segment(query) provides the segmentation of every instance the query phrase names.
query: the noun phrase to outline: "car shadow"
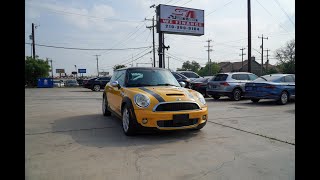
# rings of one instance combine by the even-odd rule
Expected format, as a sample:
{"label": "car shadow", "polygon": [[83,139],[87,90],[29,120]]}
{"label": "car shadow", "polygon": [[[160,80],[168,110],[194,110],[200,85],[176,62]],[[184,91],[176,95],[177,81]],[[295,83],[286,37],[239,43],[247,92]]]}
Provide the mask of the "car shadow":
{"label": "car shadow", "polygon": [[[248,101],[242,101],[244,102],[238,101],[239,102],[233,105],[251,106],[257,106],[255,107],[260,106],[280,106],[282,105],[278,105],[275,100],[267,99],[263,99],[259,101],[260,102],[255,103],[250,100]],[[294,100],[290,100],[286,105],[293,104],[296,102]]]}
{"label": "car shadow", "polygon": [[218,101],[223,102],[227,102],[234,101],[228,97],[220,97],[219,99],[215,100],[214,98],[210,97],[209,98],[205,98],[206,101],[211,101],[220,102]]}
{"label": "car shadow", "polygon": [[61,119],[55,121],[52,126],[52,130],[54,133],[70,135],[76,142],[82,145],[93,147],[97,147],[101,148],[106,147],[122,147],[144,145],[153,145],[160,144],[175,143],[178,141],[188,141],[188,139],[197,136],[202,136],[204,132],[200,131],[187,130],[171,131],[157,131],[143,132],[139,133],[135,136],[127,136],[123,133],[121,120],[113,116],[108,117],[98,114],[92,114],[90,115],[74,116]]}
{"label": "car shadow", "polygon": [[95,92],[93,93],[98,92],[104,92],[102,91],[93,91],[89,89],[87,90],[80,90],[68,91],[71,92],[88,92],[90,93]]}

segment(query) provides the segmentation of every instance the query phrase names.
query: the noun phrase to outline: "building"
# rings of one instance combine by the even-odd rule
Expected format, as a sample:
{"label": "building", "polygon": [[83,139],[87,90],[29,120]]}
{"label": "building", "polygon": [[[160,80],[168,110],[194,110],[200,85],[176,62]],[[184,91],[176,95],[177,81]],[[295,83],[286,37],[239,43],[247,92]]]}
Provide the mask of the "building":
{"label": "building", "polygon": [[[230,72],[248,72],[248,60],[244,60],[246,61],[243,61],[243,68],[242,66],[242,62],[222,62],[218,63],[220,67],[221,68],[219,72],[221,73]],[[256,75],[259,76],[261,76],[261,64],[258,63],[255,59],[255,57],[252,57],[251,66],[251,72]],[[268,64],[268,69],[275,67],[274,65]],[[265,72],[266,68],[267,65],[265,63],[263,67],[263,72]]]}

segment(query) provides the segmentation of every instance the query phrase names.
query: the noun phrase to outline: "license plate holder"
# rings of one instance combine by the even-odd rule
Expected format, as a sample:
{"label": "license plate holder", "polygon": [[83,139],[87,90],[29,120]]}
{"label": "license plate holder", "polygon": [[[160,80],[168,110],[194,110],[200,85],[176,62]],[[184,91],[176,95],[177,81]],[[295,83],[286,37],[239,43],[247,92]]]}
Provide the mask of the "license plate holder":
{"label": "license plate holder", "polygon": [[189,114],[175,114],[177,115],[173,115],[173,124],[184,124],[188,123],[189,119]]}

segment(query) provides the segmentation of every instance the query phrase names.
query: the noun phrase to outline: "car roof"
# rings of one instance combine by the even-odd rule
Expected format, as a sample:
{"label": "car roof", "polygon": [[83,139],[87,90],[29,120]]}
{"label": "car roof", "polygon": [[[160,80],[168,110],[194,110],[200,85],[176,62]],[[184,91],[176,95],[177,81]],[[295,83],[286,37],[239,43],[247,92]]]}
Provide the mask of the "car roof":
{"label": "car roof", "polygon": [[155,67],[124,67],[126,68],[121,68],[114,71],[124,70],[128,70],[143,69],[149,69],[162,70],[166,70],[170,71],[168,69]]}
{"label": "car roof", "polygon": [[254,73],[246,72],[228,72],[224,73],[218,73],[215,75],[222,74],[226,74],[230,75],[237,74],[252,74]]}

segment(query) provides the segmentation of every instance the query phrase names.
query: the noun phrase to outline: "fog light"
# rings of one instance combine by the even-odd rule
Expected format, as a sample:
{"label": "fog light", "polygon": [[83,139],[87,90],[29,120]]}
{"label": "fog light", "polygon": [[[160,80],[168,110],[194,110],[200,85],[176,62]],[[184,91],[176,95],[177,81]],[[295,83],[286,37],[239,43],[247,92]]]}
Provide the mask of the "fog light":
{"label": "fog light", "polygon": [[204,120],[206,120],[207,116],[206,118],[206,115],[203,115],[202,118]]}
{"label": "fog light", "polygon": [[143,124],[146,124],[148,122],[147,118],[143,118],[142,121]]}

